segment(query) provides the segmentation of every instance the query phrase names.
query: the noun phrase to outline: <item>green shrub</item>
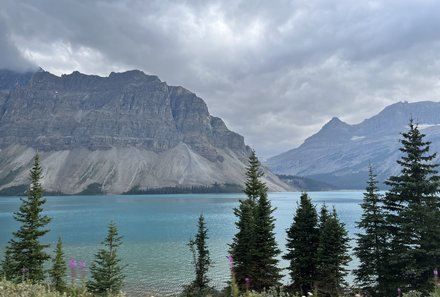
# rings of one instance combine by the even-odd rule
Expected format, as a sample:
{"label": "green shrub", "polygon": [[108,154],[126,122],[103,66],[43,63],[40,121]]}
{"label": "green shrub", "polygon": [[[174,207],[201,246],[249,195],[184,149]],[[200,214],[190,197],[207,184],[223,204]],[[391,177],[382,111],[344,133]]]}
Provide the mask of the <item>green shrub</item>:
{"label": "green shrub", "polygon": [[[27,282],[16,284],[10,281],[0,280],[0,297],[13,297],[17,296],[24,297],[96,297],[97,295],[90,293],[85,290],[71,290],[64,294],[56,291],[47,284],[34,284]],[[126,295],[121,293],[122,294],[108,295],[108,297],[126,297]]]}

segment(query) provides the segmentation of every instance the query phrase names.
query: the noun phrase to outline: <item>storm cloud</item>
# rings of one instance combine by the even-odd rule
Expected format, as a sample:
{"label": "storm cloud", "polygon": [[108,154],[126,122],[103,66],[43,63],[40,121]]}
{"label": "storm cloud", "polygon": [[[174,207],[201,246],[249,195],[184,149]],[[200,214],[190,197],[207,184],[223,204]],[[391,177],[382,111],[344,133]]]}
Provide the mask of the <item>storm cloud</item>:
{"label": "storm cloud", "polygon": [[182,85],[204,99],[213,115],[222,117],[231,129],[245,136],[246,142],[257,150],[259,156],[268,157],[297,146],[335,115],[350,123],[356,123],[375,114],[387,105],[399,101],[439,100],[440,93],[440,2],[423,0],[405,1],[398,0],[368,1],[339,0],[261,1],[167,1],[105,0],[99,1],[69,0],[0,0],[0,67],[23,69],[37,65],[56,74],[68,73],[77,70],[85,73],[107,75],[112,71],[121,71],[136,68],[157,76],[172,85]]}

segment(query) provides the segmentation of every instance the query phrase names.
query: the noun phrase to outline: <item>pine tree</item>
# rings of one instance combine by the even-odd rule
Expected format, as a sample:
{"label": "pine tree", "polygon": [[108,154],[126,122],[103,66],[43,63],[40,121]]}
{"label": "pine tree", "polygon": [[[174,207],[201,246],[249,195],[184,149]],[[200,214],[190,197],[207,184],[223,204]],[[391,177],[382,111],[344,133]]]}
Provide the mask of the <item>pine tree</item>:
{"label": "pine tree", "polygon": [[193,282],[191,287],[201,290],[207,289],[209,286],[209,279],[207,275],[208,269],[212,266],[212,262],[210,258],[209,252],[206,241],[209,239],[208,235],[208,231],[205,225],[204,216],[201,214],[198,220],[198,231],[194,240],[190,240],[188,244],[193,255],[195,270],[196,279]]}
{"label": "pine tree", "polygon": [[346,267],[351,259],[348,254],[349,246],[349,239],[344,224],[340,222],[335,209],[330,216],[326,210],[321,210],[321,214],[325,217],[321,219],[322,225],[320,232],[318,251],[318,270],[319,272],[317,285],[320,292],[320,296],[331,297],[341,296],[345,283],[344,278],[347,274],[347,270]]}
{"label": "pine tree", "polygon": [[256,210],[255,227],[255,244],[253,256],[253,260],[255,265],[255,269],[253,273],[252,288],[257,291],[262,291],[262,290],[280,286],[280,281],[282,277],[280,273],[281,270],[277,267],[278,261],[277,257],[281,252],[278,248],[275,237],[274,228],[275,230],[275,219],[272,214],[276,208],[272,208],[271,204],[267,196],[267,188],[264,186],[261,191]]}
{"label": "pine tree", "polygon": [[52,284],[55,289],[60,292],[64,292],[67,288],[65,279],[67,266],[65,260],[63,251],[63,247],[61,238],[59,238],[56,247],[55,252],[55,256],[53,259],[53,263],[52,268],[49,273],[51,278]]}
{"label": "pine tree", "polygon": [[360,262],[359,267],[354,270],[355,278],[356,282],[367,292],[373,296],[384,296],[384,275],[382,269],[385,258],[387,232],[385,228],[385,222],[383,210],[383,195],[379,194],[376,177],[370,164],[369,171],[369,177],[362,204],[363,213],[359,222],[357,222],[357,227],[364,232],[357,234],[357,246],[353,249]]}
{"label": "pine tree", "polygon": [[308,292],[312,292],[314,288],[314,283],[317,277],[317,253],[319,240],[318,217],[316,209],[307,193],[302,193],[298,207],[291,226],[287,231],[287,254],[282,257],[290,262],[288,268],[292,283],[293,289],[303,295],[307,295]]}
{"label": "pine tree", "polygon": [[46,201],[42,196],[43,190],[40,181],[42,177],[42,171],[38,154],[34,157],[34,164],[30,171],[30,185],[27,193],[27,197],[21,199],[21,205],[18,212],[14,214],[14,219],[21,223],[19,230],[13,233],[14,237],[10,240],[6,249],[6,257],[3,263],[3,269],[9,279],[18,282],[24,279],[34,282],[44,281],[45,271],[42,265],[51,257],[44,251],[50,245],[40,243],[40,238],[50,231],[44,227],[52,220],[46,215],[42,215],[43,206]]}
{"label": "pine tree", "polygon": [[230,252],[234,260],[234,271],[237,282],[242,289],[246,288],[246,279],[250,280],[250,287],[255,290],[261,290],[268,287],[278,285],[281,277],[279,273],[279,269],[276,267],[277,261],[276,257],[280,252],[277,247],[274,234],[274,219],[272,215],[273,210],[267,197],[267,187],[261,180],[263,173],[260,168],[260,164],[254,151],[253,151],[249,158],[249,164],[246,170],[245,194],[247,195],[247,199],[240,201],[239,207],[233,210],[238,219],[236,224],[238,231],[234,237],[231,246]]}
{"label": "pine tree", "polygon": [[233,242],[230,247],[230,253],[233,258],[234,270],[236,281],[244,289],[245,279],[248,278],[252,278],[252,274],[255,269],[255,264],[252,257],[252,251],[255,245],[254,243],[255,239],[254,237],[255,223],[254,212],[255,214],[255,203],[249,199],[240,200],[238,208],[234,209],[234,214],[238,217],[238,221],[235,223],[238,230],[237,234],[233,237]]}
{"label": "pine tree", "polygon": [[122,289],[123,281],[125,277],[122,272],[123,268],[121,265],[121,260],[117,254],[118,248],[122,243],[122,237],[118,235],[117,227],[114,223],[110,223],[108,227],[108,234],[103,242],[104,248],[99,250],[95,257],[95,259],[90,268],[91,276],[91,280],[87,283],[87,287],[91,292],[100,294],[107,293],[117,293]]}
{"label": "pine tree", "polygon": [[389,177],[386,183],[390,188],[386,195],[384,206],[388,231],[390,235],[388,247],[388,262],[385,266],[387,278],[388,292],[397,287],[407,289],[427,291],[429,287],[432,269],[440,263],[440,235],[437,229],[440,215],[440,199],[437,195],[439,188],[439,177],[436,170],[437,164],[430,164],[437,154],[429,154],[430,142],[422,140],[426,136],[420,132],[417,125],[411,119],[409,125],[409,131],[402,133],[401,146],[402,158],[396,162],[402,167],[400,175]]}

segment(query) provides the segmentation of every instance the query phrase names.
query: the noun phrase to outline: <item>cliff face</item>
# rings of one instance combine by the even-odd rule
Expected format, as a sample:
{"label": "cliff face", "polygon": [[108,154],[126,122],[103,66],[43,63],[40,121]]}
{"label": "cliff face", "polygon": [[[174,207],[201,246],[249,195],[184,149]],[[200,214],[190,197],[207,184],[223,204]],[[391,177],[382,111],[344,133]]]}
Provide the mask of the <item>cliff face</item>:
{"label": "cliff face", "polygon": [[[158,78],[136,70],[120,73],[111,73],[109,77],[86,75],[77,72],[59,77],[41,70],[34,73],[19,74],[9,71],[0,71],[0,167],[0,189],[25,184],[30,161],[36,150],[41,154],[45,177],[44,186],[48,190],[70,193],[80,192],[92,184],[99,184],[104,192],[119,193],[135,188],[173,186],[210,185],[216,182],[241,184],[244,179],[243,172],[250,149],[245,144],[242,136],[229,130],[221,119],[211,116],[204,101],[184,88],[169,86]],[[273,182],[269,181],[271,187],[276,190],[282,190],[282,184],[273,177]]]}

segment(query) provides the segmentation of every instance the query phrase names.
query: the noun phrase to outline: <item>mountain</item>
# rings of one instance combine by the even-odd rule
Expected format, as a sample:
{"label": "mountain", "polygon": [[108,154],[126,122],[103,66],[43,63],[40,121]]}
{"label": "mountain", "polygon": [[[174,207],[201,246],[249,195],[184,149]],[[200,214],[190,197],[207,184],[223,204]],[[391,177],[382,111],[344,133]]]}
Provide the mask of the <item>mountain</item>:
{"label": "mountain", "polygon": [[[322,127],[320,131],[307,139],[297,148],[293,149],[269,159],[266,163],[276,174],[296,175],[327,183],[339,188],[350,189],[364,189],[366,185],[368,165],[372,164],[379,180],[383,181],[391,175],[397,174],[401,171],[396,161],[401,155],[399,149],[401,145],[398,141],[401,137],[400,133],[408,130],[408,123],[411,117],[418,123],[422,133],[426,134],[426,139],[432,141],[431,152],[440,152],[440,102],[423,101],[414,103],[400,102],[389,106],[376,115],[357,124],[353,125],[348,124],[335,117]],[[435,162],[440,162],[438,158]]]}
{"label": "mountain", "polygon": [[[33,156],[38,151],[41,156],[44,176],[43,185],[46,191],[69,194],[87,192],[92,189],[105,193],[122,193],[134,190],[169,187],[209,186],[215,184],[243,184],[244,172],[250,148],[246,146],[242,136],[229,130],[222,119],[210,115],[204,101],[193,93],[181,87],[169,86],[156,76],[149,75],[137,70],[111,74],[107,77],[81,74],[77,72],[59,77],[40,69],[36,72],[20,73],[0,69],[0,190],[4,193],[23,188],[28,182],[28,173]],[[286,190],[286,185],[269,172],[266,181],[272,190]]]}

